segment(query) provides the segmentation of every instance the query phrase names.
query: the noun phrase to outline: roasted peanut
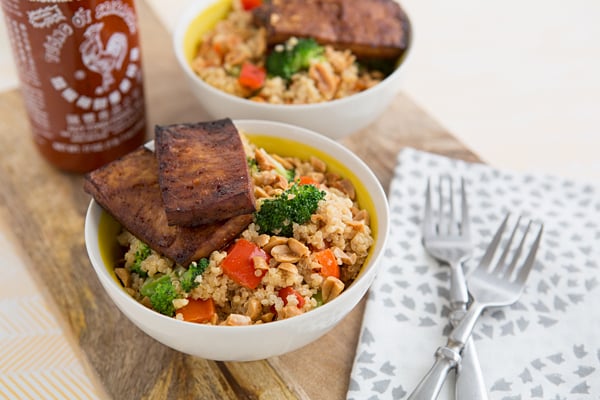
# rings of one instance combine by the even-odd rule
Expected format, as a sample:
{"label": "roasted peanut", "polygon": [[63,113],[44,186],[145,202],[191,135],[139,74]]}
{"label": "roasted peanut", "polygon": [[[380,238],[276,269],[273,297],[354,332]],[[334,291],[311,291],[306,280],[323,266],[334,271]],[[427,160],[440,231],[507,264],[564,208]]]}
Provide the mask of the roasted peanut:
{"label": "roasted peanut", "polygon": [[350,180],[346,179],[340,179],[335,182],[333,186],[341,191],[347,195],[351,200],[355,200],[356,196],[356,194],[354,186]]}
{"label": "roasted peanut", "polygon": [[175,309],[179,309],[189,304],[189,300],[187,299],[182,298],[180,299],[174,299],[173,302]]}
{"label": "roasted peanut", "polygon": [[260,149],[256,149],[255,152],[255,158],[260,170],[263,171],[273,169],[274,167],[269,161],[264,152]]}
{"label": "roasted peanut", "polygon": [[296,266],[296,265],[293,264],[288,262],[283,262],[278,265],[278,269],[286,272],[293,275],[297,275],[298,274],[298,270]]}
{"label": "roasted peanut", "polygon": [[251,318],[245,315],[237,314],[230,314],[223,323],[224,325],[231,326],[239,326],[250,325],[252,322]]}
{"label": "roasted peanut", "polygon": [[269,312],[264,314],[263,314],[260,319],[261,321],[266,322],[270,322],[274,320],[275,314],[271,312]]}
{"label": "roasted peanut", "polygon": [[282,244],[280,245],[274,246],[271,250],[270,254],[277,262],[282,263],[286,262],[291,263],[295,263],[299,261],[300,257],[293,252],[287,244]]}
{"label": "roasted peanut", "polygon": [[336,257],[336,259],[340,260],[343,264],[349,265],[353,265],[356,261],[356,254],[352,253],[351,255],[346,254],[344,251],[337,247],[333,247],[333,252]]}
{"label": "roasted peanut", "polygon": [[255,240],[255,242],[258,246],[262,248],[265,246],[266,246],[270,239],[270,236],[266,234],[260,234]]}
{"label": "roasted peanut", "polygon": [[271,252],[271,251],[275,246],[279,245],[286,244],[289,238],[277,236],[272,236],[267,244],[263,246],[263,250],[267,252]]}
{"label": "roasted peanut", "polygon": [[255,298],[253,298],[248,301],[247,312],[246,310],[246,315],[251,318],[251,320],[255,321],[261,316],[262,308],[261,304],[259,300]]}
{"label": "roasted peanut", "polygon": [[326,303],[332,300],[338,296],[342,292],[344,288],[344,283],[340,280],[332,276],[328,276],[323,282],[321,286],[323,303]]}
{"label": "roasted peanut", "polygon": [[314,170],[321,173],[325,172],[327,167],[326,163],[322,160],[314,156],[310,156],[310,163]]}
{"label": "roasted peanut", "polygon": [[268,193],[261,187],[256,185],[255,184],[254,190],[255,198],[265,198],[269,197]]}
{"label": "roasted peanut", "polygon": [[369,215],[367,211],[363,209],[361,210],[360,210],[353,208],[353,219],[356,221],[361,221],[361,220],[368,224]]}
{"label": "roasted peanut", "polygon": [[306,174],[304,174],[315,181],[319,183],[323,183],[325,179],[325,177],[324,173],[318,172],[311,172]]}
{"label": "roasted peanut", "polygon": [[130,273],[127,269],[123,268],[115,268],[114,271],[116,275],[119,279],[121,282],[123,286],[127,288],[131,286],[131,277]]}
{"label": "roasted peanut", "polygon": [[255,270],[263,271],[269,269],[269,266],[266,261],[264,257],[259,256],[256,256],[252,257],[252,260]]}
{"label": "roasted peanut", "polygon": [[309,251],[308,247],[296,239],[292,238],[288,238],[287,244],[292,251],[297,255],[301,257],[308,255]]}
{"label": "roasted peanut", "polygon": [[276,181],[275,181],[273,186],[278,189],[284,190],[288,189],[289,184],[286,178],[280,175],[279,174]]}
{"label": "roasted peanut", "polygon": [[302,310],[295,305],[287,305],[282,308],[280,312],[278,312],[278,318],[280,319],[284,319],[292,317],[299,315],[303,313]]}
{"label": "roasted peanut", "polygon": [[149,297],[145,296],[141,301],[142,302],[140,303],[149,308],[152,308],[152,305],[150,300]]}
{"label": "roasted peanut", "polygon": [[292,163],[289,159],[279,156],[281,155],[276,154],[272,154],[272,157],[282,165],[285,169],[290,170],[294,167]]}
{"label": "roasted peanut", "polygon": [[333,98],[337,90],[340,80],[339,76],[336,76],[330,64],[325,62],[318,62],[311,65],[309,69],[309,76],[316,82],[316,86],[323,96],[325,98],[329,100]]}

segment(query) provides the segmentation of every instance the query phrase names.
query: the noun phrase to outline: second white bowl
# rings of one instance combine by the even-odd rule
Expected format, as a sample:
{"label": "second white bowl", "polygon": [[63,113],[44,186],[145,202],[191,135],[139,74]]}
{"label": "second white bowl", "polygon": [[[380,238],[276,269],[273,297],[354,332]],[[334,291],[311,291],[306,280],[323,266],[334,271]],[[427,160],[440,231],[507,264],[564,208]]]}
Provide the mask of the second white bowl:
{"label": "second white bowl", "polygon": [[401,89],[401,83],[404,72],[403,66],[410,51],[410,44],[396,68],[386,79],[369,89],[342,99],[307,105],[287,105],[260,103],[234,96],[213,87],[197,76],[191,66],[198,45],[204,33],[210,30],[218,20],[223,19],[230,7],[231,0],[196,0],[181,16],[176,25],[173,37],[173,44],[177,61],[184,72],[193,93],[202,106],[212,118],[218,119],[228,117],[235,119],[259,119],[279,121],[307,128],[335,139],[340,139],[361,130],[373,122],[385,111]]}

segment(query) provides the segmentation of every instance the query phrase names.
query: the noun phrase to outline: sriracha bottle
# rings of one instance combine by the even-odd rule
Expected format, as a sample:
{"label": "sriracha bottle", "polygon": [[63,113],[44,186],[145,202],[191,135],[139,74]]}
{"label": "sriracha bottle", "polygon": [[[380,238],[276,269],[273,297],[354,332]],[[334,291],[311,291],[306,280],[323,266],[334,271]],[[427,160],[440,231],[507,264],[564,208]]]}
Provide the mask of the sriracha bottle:
{"label": "sriracha bottle", "polygon": [[145,109],[138,24],[133,0],[1,0],[14,57],[19,74],[20,84],[35,142],[41,154],[52,164],[62,170],[81,173],[90,171],[134,149],[144,142],[146,130]]}

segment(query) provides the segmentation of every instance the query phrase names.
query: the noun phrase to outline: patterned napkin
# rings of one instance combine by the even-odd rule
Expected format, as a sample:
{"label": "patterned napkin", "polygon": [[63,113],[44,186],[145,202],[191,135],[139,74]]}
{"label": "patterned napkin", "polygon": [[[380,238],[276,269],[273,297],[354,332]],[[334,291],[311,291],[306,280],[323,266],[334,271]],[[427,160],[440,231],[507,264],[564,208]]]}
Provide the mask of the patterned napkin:
{"label": "patterned napkin", "polygon": [[[449,267],[440,265],[426,254],[421,244],[421,226],[427,177],[448,174],[457,179],[461,176],[466,179],[475,248],[474,257],[465,264],[467,271],[477,266],[485,248],[506,212],[544,222],[544,235],[535,265],[521,299],[513,306],[489,311],[483,315],[474,331],[474,337],[490,399],[506,400],[529,399],[600,399],[600,187],[555,177],[507,172],[479,164],[472,164],[410,149],[401,151],[390,190],[391,236],[379,274],[369,292],[364,318],[348,391],[348,399],[406,399],[433,362],[433,354],[437,347],[446,343],[446,335],[449,331]],[[453,373],[440,394],[440,399],[453,399]]]}

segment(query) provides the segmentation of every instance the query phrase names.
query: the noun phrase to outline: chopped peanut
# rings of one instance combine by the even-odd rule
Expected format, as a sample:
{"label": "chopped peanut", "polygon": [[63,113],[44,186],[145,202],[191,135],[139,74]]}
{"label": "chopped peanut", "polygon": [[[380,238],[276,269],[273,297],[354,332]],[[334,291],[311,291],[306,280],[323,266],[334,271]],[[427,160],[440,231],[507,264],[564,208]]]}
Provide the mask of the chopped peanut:
{"label": "chopped peanut", "polygon": [[271,250],[271,256],[278,262],[282,263],[286,262],[291,263],[295,263],[299,261],[300,257],[291,250],[287,244],[284,244],[275,246]]}
{"label": "chopped peanut", "polygon": [[340,280],[332,276],[328,276],[323,282],[321,287],[322,293],[323,302],[326,303],[332,300],[338,296],[342,292],[344,288],[344,283]]}
{"label": "chopped peanut", "polygon": [[249,316],[238,314],[230,314],[223,323],[224,325],[231,326],[240,326],[249,325],[253,322]]}

